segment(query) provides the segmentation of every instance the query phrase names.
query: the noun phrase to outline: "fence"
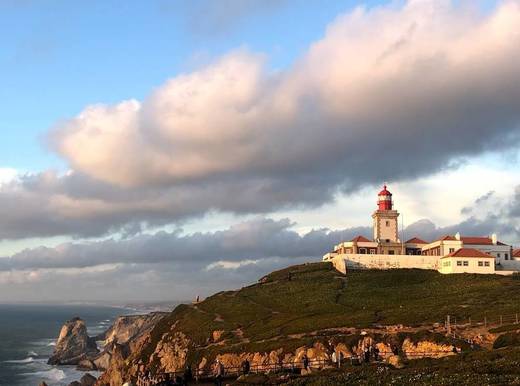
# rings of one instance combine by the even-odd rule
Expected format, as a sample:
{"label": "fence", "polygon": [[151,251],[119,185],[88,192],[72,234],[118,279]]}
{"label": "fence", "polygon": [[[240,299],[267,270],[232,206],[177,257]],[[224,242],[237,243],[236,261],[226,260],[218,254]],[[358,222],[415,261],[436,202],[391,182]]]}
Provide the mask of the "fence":
{"label": "fence", "polygon": [[[259,364],[251,366],[249,372],[253,374],[286,373],[299,373],[304,367],[304,361],[297,361],[293,362],[286,362]],[[184,378],[184,371],[177,371],[179,372],[164,373],[149,375],[140,374],[137,380],[137,386],[152,386],[169,377],[169,379],[174,380],[178,377]],[[454,351],[449,351],[437,350],[439,351],[419,352],[404,352],[405,356],[410,359],[416,359],[430,357],[452,355]],[[308,360],[308,368],[320,370],[326,368],[337,367],[339,363],[334,363],[329,359],[321,359],[317,360]],[[202,370],[196,369],[193,374],[195,382],[205,381],[215,378],[214,371],[210,369],[204,369]],[[224,377],[229,379],[236,378],[243,374],[243,368],[240,366],[229,366],[224,369]],[[358,365],[365,362],[363,356],[353,355],[346,358],[342,361],[341,365],[348,366]],[[380,363],[382,359],[395,354],[389,350],[388,352],[379,352],[378,358],[370,358],[371,362]]]}
{"label": "fence", "polygon": [[482,326],[486,328],[489,327],[498,327],[506,325],[512,325],[520,323],[520,316],[519,312],[514,314],[504,315],[497,315],[485,316],[477,319],[470,317],[456,319],[458,318],[448,315],[447,314],[445,325],[447,332],[450,333],[452,328],[456,328],[461,327],[461,328],[474,327]]}

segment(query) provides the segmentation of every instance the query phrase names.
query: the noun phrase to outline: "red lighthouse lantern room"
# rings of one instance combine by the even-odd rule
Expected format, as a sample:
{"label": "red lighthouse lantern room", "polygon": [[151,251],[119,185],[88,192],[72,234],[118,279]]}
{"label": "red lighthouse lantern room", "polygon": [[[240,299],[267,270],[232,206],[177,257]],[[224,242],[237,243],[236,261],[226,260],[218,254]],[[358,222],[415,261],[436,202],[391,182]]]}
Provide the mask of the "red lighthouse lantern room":
{"label": "red lighthouse lantern room", "polygon": [[378,210],[384,210],[382,211],[388,210],[392,210],[392,193],[387,190],[387,188],[386,184],[385,184],[382,191],[379,192],[378,197]]}

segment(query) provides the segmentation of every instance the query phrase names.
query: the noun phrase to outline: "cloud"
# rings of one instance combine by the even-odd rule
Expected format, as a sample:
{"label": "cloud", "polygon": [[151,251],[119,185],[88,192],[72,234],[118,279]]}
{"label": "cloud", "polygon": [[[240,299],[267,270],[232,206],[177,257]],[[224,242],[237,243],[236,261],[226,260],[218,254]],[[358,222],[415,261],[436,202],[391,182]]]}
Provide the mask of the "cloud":
{"label": "cloud", "polygon": [[50,145],[70,164],[70,171],[63,174],[50,171],[7,178],[0,186],[0,239],[67,235],[79,238],[101,236],[118,232],[129,238],[150,227],[178,224],[187,219],[200,217],[207,213],[267,214],[282,210],[314,208],[334,201],[339,192],[349,193],[383,180],[408,181],[448,168],[487,152],[500,152],[517,146],[520,132],[520,89],[515,86],[520,78],[520,46],[516,45],[520,32],[520,2],[506,0],[489,15],[479,15],[450,5],[447,1],[410,1],[402,7],[358,8],[337,18],[326,31],[290,69],[274,72],[267,71],[266,56],[245,50],[233,51],[206,67],[171,78],[142,101],[128,100],[112,105],[99,104],[86,107],[78,116],[59,122],[49,135]]}
{"label": "cloud", "polygon": [[360,233],[366,235],[370,234],[370,230],[364,226],[338,231],[332,231],[327,229],[313,230],[301,236],[290,228],[294,225],[287,219],[277,220],[258,218],[236,224],[223,231],[183,235],[178,232],[159,232],[151,235],[143,234],[129,239],[119,240],[112,239],[104,241],[73,243],[66,243],[54,248],[42,247],[26,250],[10,257],[0,259],[0,271],[47,269],[63,269],[92,267],[110,264],[141,264],[182,263],[182,265],[204,267],[216,262],[230,262],[241,263],[246,260],[255,261],[267,258],[299,258],[320,256],[334,244],[345,238],[351,238]]}
{"label": "cloud", "polygon": [[[338,190],[348,192],[381,180],[409,180],[456,165],[461,159],[517,146],[520,132],[520,90],[515,86],[520,78],[520,48],[516,43],[520,35],[520,4],[514,1],[506,1],[488,16],[476,15],[441,1],[410,1],[400,9],[381,7],[368,10],[360,8],[341,16],[329,26],[323,39],[312,44],[307,53],[289,70],[272,73],[266,70],[264,56],[242,50],[230,53],[205,68],[172,78],[142,101],[128,100],[117,105],[90,105],[76,117],[60,123],[51,136],[52,145],[70,164],[75,171],[96,180],[127,190],[155,189],[176,194],[201,212],[211,209],[235,212],[268,212],[290,205],[318,205],[331,201]],[[214,192],[216,196],[207,198],[206,191]]]}

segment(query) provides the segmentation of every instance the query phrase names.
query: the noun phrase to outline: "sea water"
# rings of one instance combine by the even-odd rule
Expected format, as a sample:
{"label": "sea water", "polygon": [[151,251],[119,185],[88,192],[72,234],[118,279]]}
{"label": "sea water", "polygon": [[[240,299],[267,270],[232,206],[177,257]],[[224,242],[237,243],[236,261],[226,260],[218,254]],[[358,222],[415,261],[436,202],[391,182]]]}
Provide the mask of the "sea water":
{"label": "sea water", "polygon": [[[94,336],[106,330],[117,316],[131,313],[128,309],[111,307],[76,305],[0,305],[0,386],[36,386],[43,380],[50,386],[59,386],[66,385],[75,380],[79,380],[84,373],[76,370],[74,366],[53,366],[47,365],[47,361],[52,353],[56,339],[64,322],[78,315],[86,322],[89,336]],[[99,373],[90,372],[96,377]]]}

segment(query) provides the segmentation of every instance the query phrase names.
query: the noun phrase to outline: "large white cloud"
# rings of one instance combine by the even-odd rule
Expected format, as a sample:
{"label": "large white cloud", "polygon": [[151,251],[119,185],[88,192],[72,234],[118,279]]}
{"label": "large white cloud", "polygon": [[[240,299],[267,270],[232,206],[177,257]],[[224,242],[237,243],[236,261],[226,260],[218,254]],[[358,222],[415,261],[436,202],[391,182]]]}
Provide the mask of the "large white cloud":
{"label": "large white cloud", "polygon": [[409,1],[403,8],[381,7],[368,10],[360,8],[341,16],[329,26],[323,39],[314,43],[293,68],[281,73],[269,73],[264,69],[262,57],[245,51],[232,52],[206,68],[170,79],[142,102],[126,101],[114,106],[89,106],[77,117],[63,123],[53,136],[55,146],[74,168],[95,178],[121,186],[173,185],[191,181],[208,181],[220,178],[248,179],[265,176],[290,184],[293,175],[324,174],[325,185],[350,187],[386,177],[404,178],[437,170],[455,158],[517,144],[520,120],[520,91],[516,85],[520,77],[520,45],[520,4],[516,1],[507,1],[486,17],[450,5],[448,1]]}

